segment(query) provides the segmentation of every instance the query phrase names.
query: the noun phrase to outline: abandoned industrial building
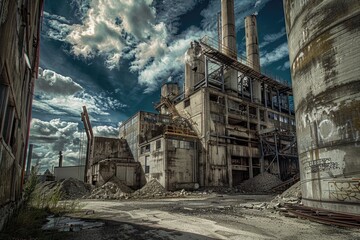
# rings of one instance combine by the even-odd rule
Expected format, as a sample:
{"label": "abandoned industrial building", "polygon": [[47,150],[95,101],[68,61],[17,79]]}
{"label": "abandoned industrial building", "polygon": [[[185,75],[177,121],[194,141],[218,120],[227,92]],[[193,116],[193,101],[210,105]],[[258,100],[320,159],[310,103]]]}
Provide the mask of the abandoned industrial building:
{"label": "abandoned industrial building", "polygon": [[[291,82],[270,75],[260,64],[262,44],[258,31],[259,12],[247,11],[243,23],[244,39],[237,39],[236,0],[211,1],[219,5],[221,11],[217,15],[217,32],[188,42],[188,47],[182,56],[183,80],[174,82],[172,76],[157,86],[160,93],[152,109],[131,109],[115,130],[117,136],[102,135],[92,126],[98,124],[91,101],[82,103],[81,122],[73,133],[81,136],[79,129],[83,129],[84,146],[79,137],[71,141],[79,140],[79,154],[71,149],[72,156],[78,154],[79,161],[65,166],[63,152],[59,151],[58,167],[46,171],[47,175],[33,192],[42,196],[56,195],[55,206],[66,205],[68,200],[77,200],[85,206],[83,211],[67,212],[65,223],[53,216],[46,219],[55,226],[43,226],[42,231],[68,231],[70,239],[98,238],[103,239],[291,239],[307,239],[313,236],[323,239],[357,239],[360,235],[360,99],[360,2],[356,0],[299,1],[283,0],[283,36],[287,37]],[[4,227],[9,218],[22,203],[26,156],[28,152],[26,172],[30,172],[34,144],[29,144],[29,135],[34,84],[39,66],[39,46],[43,1],[0,1],[0,58],[0,230]],[[57,20],[66,25],[71,21],[54,14],[51,20]],[[69,77],[66,83],[73,82],[73,87],[85,91],[83,87]],[[245,56],[240,55],[240,41],[246,48]],[[326,225],[311,225],[305,219]],[[116,18],[116,25],[121,26],[123,19]],[[262,5],[261,0],[250,5]],[[155,2],[149,4],[156,11]],[[62,196],[56,194],[59,188]]]}
{"label": "abandoned industrial building", "polygon": [[251,15],[245,19],[247,59],[237,59],[234,8],[226,1],[222,1],[222,42],[206,36],[199,41],[192,42],[186,54],[185,77],[183,93],[177,83],[163,83],[161,90],[160,102],[155,106],[158,114],[140,112],[122,124],[119,137],[126,140],[136,161],[141,163],[147,180],[157,178],[165,188],[170,190],[203,186],[235,186],[243,181],[266,171],[279,175],[280,179],[287,180],[299,172],[297,156],[294,112],[290,105],[292,90],[289,85],[261,74],[257,30],[256,15]]}
{"label": "abandoned industrial building", "polygon": [[34,82],[37,77],[37,71],[39,64],[40,30],[42,7],[43,1],[38,0],[36,1],[0,1],[1,8],[0,15],[0,126],[0,229],[1,229],[7,217],[12,211],[22,197],[22,190],[29,133],[33,93],[34,87]]}

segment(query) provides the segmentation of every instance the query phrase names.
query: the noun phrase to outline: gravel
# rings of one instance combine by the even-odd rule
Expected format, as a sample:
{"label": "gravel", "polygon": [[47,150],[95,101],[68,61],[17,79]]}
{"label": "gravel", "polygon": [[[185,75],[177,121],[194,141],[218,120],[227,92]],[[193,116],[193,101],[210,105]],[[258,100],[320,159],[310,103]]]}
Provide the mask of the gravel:
{"label": "gravel", "polygon": [[241,192],[250,193],[257,192],[261,193],[264,192],[268,192],[274,187],[282,183],[282,181],[276,176],[269,173],[265,172],[245,181],[242,183],[237,187]]}
{"label": "gravel", "polygon": [[132,189],[127,186],[116,177],[115,176],[111,178],[106,182],[106,183],[99,187],[95,188],[87,198],[94,199],[119,199],[128,198],[133,191]]}

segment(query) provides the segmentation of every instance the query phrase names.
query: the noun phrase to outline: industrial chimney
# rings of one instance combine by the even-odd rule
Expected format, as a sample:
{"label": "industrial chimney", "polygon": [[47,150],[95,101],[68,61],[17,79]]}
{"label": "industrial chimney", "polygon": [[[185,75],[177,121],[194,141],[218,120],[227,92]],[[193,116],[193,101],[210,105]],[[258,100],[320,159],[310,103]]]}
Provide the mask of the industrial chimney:
{"label": "industrial chimney", "polygon": [[[222,52],[233,59],[237,59],[236,33],[235,23],[234,4],[234,0],[221,0],[221,11],[222,33]],[[228,91],[237,93],[238,89],[238,75],[237,71],[231,69],[224,73],[225,89]]]}
{"label": "industrial chimney", "polygon": [[[257,24],[256,15],[252,14],[254,15],[247,16],[245,19],[246,47],[247,63],[247,65],[252,68],[256,71],[260,72],[260,65],[259,50],[258,41]],[[253,83],[253,91],[254,101],[260,103],[261,103],[261,83],[258,81],[254,80]]]}
{"label": "industrial chimney", "polygon": [[62,151],[59,151],[59,167],[62,167],[63,159]]}

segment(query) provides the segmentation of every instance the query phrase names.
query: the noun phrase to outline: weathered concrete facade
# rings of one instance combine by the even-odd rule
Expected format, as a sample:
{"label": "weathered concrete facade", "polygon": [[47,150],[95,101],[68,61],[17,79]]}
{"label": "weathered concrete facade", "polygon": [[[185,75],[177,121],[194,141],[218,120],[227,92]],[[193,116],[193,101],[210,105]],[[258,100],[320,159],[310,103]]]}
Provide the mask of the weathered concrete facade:
{"label": "weathered concrete facade", "polygon": [[[199,184],[202,186],[233,186],[237,185],[241,182],[258,174],[268,168],[273,173],[279,174],[278,168],[274,166],[268,158],[262,158],[258,133],[261,129],[290,129],[294,130],[295,125],[294,116],[290,115],[275,108],[269,108],[252,103],[245,99],[228,94],[211,87],[206,88],[199,88],[188,98],[186,98],[175,105],[177,110],[181,116],[189,120],[198,136],[200,141],[200,146],[198,150],[199,158],[198,164]],[[289,144],[287,141],[282,144]]]}
{"label": "weathered concrete facade", "polygon": [[40,22],[43,0],[37,0],[31,1],[19,0],[17,1],[1,1],[0,4],[0,116],[0,229],[1,229],[8,215],[14,210],[13,205],[16,206],[22,196],[22,189],[25,164],[26,152],[28,141],[34,83],[37,76],[37,72],[39,60]]}
{"label": "weathered concrete facade", "polygon": [[360,71],[360,2],[356,0],[340,1],[335,0],[321,1],[306,1],[284,0],[284,4],[289,45],[290,60],[293,83],[295,108],[297,121],[298,142],[303,198],[304,205],[337,211],[360,214],[360,190],[359,186],[360,168]]}
{"label": "weathered concrete facade", "polygon": [[101,185],[108,181],[111,177],[116,176],[126,184],[127,186],[135,188],[139,187],[140,177],[140,167],[138,163],[135,163],[134,159],[127,142],[125,139],[110,138],[102,137],[96,137],[95,135],[93,144],[91,146],[92,150],[89,159],[87,172],[88,176],[88,182],[94,185]]}
{"label": "weathered concrete facade", "polygon": [[[127,139],[127,141],[131,141],[135,140],[131,149],[134,155],[138,156],[135,160],[141,164],[142,170],[141,185],[152,179],[157,179],[166,189],[171,190],[187,187],[193,187],[198,181],[196,172],[197,150],[197,139],[193,131],[185,124],[178,120],[174,120],[169,113],[169,108],[165,111],[168,115],[150,113],[146,112],[139,112],[120,126],[119,138]],[[161,111],[165,110],[163,105],[158,108]]]}

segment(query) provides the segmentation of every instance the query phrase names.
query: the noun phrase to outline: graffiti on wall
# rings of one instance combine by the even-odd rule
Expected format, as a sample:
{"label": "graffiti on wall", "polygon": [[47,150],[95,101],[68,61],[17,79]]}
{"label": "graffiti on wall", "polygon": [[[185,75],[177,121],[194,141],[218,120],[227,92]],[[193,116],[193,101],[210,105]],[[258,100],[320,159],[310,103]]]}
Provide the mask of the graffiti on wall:
{"label": "graffiti on wall", "polygon": [[333,170],[338,169],[340,169],[339,163],[331,161],[331,158],[324,158],[320,159],[309,161],[305,164],[305,171],[308,173],[315,173],[320,172]]}
{"label": "graffiti on wall", "polygon": [[337,182],[333,181],[335,182],[329,182],[329,198],[331,199],[335,199],[339,201],[359,201],[360,199],[360,183],[359,181],[355,181]]}

